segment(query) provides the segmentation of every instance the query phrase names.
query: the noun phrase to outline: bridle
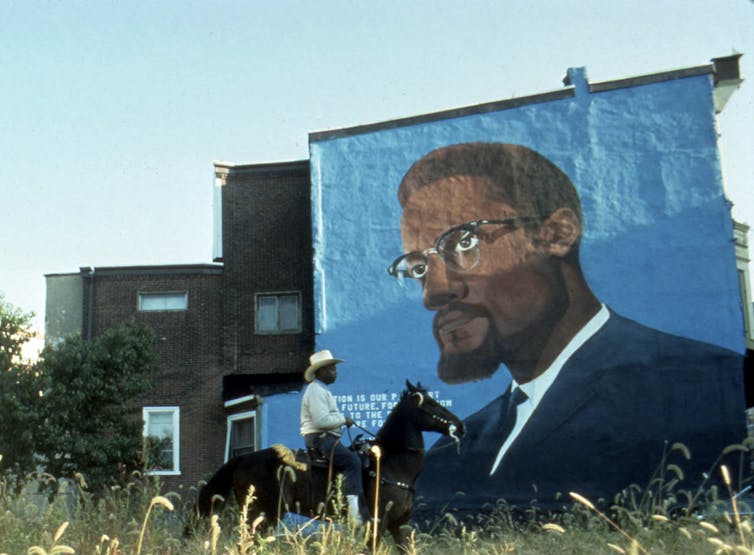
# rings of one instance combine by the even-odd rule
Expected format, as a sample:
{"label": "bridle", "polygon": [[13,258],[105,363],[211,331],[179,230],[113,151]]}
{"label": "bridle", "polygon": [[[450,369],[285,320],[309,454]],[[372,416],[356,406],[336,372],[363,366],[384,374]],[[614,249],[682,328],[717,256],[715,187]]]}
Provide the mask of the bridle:
{"label": "bridle", "polygon": [[[457,429],[456,425],[452,421],[429,410],[424,407],[424,393],[417,391],[410,394],[418,399],[417,407],[422,410],[422,412],[434,420],[437,421],[446,426],[448,436],[454,441],[455,445],[460,443],[460,438],[454,434]],[[442,407],[439,403],[438,406]]]}
{"label": "bridle", "polygon": [[[422,392],[417,391],[410,394],[418,399],[417,407],[426,415],[435,421],[439,422],[447,428],[448,435],[455,443],[459,443],[460,439],[455,434],[457,427],[452,421],[431,411],[424,406],[425,397]],[[376,434],[354,422],[353,426],[372,437],[373,438],[377,438]]]}
{"label": "bridle", "polygon": [[[448,436],[452,438],[455,443],[459,444],[460,438],[455,435],[457,428],[455,424],[450,420],[434,412],[425,405],[425,394],[419,391],[414,391],[409,394],[418,400],[417,407],[420,411],[435,421],[440,423],[446,427]],[[395,480],[383,475],[379,480],[381,485],[386,486],[393,486],[413,494],[416,493],[413,485],[403,481]],[[425,452],[425,448],[419,448],[405,447],[406,451],[416,452],[424,456]],[[376,472],[371,469],[368,473],[373,480],[377,478]],[[436,406],[443,408],[437,402]]]}

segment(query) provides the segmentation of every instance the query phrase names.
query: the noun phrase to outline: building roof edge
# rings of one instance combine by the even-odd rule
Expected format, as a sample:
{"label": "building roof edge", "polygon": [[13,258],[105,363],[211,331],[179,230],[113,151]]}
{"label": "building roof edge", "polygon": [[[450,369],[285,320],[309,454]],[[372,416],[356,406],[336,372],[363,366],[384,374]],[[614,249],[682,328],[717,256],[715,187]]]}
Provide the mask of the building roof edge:
{"label": "building roof edge", "polygon": [[[372,132],[428,123],[442,119],[449,119],[514,108],[526,105],[562,99],[575,96],[574,87],[566,82],[566,89],[490,102],[458,108],[355,126],[309,133],[309,143],[335,139]],[[725,57],[713,58],[712,63],[673,70],[646,74],[589,84],[589,93],[595,93],[656,83],[660,82],[709,74],[715,76],[717,86],[717,75],[723,63],[731,65],[737,64],[740,53]]]}

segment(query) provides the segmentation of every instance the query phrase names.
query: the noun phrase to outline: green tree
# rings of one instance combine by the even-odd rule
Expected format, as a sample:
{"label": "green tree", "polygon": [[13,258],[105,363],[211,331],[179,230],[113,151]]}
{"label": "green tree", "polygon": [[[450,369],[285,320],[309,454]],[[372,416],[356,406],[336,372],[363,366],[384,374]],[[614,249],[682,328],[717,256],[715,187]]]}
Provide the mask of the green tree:
{"label": "green tree", "polygon": [[34,417],[40,403],[40,388],[39,377],[32,363],[22,358],[22,348],[34,335],[30,327],[32,313],[26,313],[9,303],[0,295],[0,456],[0,469],[6,470],[11,469],[21,476],[34,470]]}
{"label": "green tree", "polygon": [[35,449],[44,459],[47,472],[57,477],[69,477],[78,472],[83,474],[92,491],[99,491],[109,484],[129,475],[131,470],[141,468],[142,435],[143,425],[139,408],[135,402],[136,398],[148,389],[154,370],[154,336],[150,329],[132,322],[107,331],[89,342],[84,341],[79,337],[68,338],[55,347],[48,347],[43,351],[38,365],[45,388],[35,439]]}

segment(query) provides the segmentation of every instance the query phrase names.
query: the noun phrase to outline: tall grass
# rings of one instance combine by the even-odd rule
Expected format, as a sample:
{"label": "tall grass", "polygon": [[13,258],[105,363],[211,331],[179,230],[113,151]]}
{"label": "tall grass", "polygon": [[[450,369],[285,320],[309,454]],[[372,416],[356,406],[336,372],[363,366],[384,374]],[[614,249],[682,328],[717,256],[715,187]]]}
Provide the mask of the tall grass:
{"label": "tall grass", "polygon": [[[182,532],[196,492],[190,489],[184,497],[174,492],[162,492],[159,480],[136,473],[126,488],[113,487],[105,496],[95,497],[87,490],[84,476],[72,481],[59,481],[48,475],[35,475],[19,481],[10,476],[0,477],[0,554],[52,555],[70,553],[116,555],[188,555],[357,554],[369,552],[382,555],[397,551],[388,537],[373,547],[373,536],[369,527],[353,529],[340,520],[319,522],[319,532],[312,535],[301,529],[269,528],[261,518],[250,522],[250,511],[256,499],[252,488],[240,507],[231,505],[199,526],[192,537],[184,538]],[[467,521],[459,521],[449,514],[410,535],[409,554],[509,554],[604,553],[692,555],[751,554],[754,541],[750,508],[734,496],[732,477],[725,468],[721,473],[724,491],[678,492],[657,481],[651,489],[628,491],[610,511],[604,511],[576,492],[571,493],[571,509],[554,515],[532,514],[530,518],[519,518],[502,503],[489,513]],[[678,499],[688,500],[715,499],[710,506],[719,509],[702,515],[691,506],[676,511]],[[34,494],[40,481],[62,492],[51,498]],[[677,471],[667,471],[671,481]],[[665,493],[657,497],[657,487]]]}

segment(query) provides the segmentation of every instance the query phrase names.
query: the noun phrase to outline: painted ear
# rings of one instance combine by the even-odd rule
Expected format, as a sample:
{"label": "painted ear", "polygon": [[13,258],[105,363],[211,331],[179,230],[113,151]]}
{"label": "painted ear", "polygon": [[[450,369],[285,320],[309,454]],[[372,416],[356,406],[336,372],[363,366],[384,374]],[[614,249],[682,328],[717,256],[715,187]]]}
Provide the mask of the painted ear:
{"label": "painted ear", "polygon": [[545,247],[550,254],[561,257],[566,256],[574,247],[579,242],[582,231],[582,226],[578,216],[569,208],[559,208],[542,223],[539,229],[538,236],[538,242],[541,246]]}
{"label": "painted ear", "polygon": [[417,389],[407,378],[406,380],[406,386],[409,392],[413,392],[412,393],[417,391]]}

